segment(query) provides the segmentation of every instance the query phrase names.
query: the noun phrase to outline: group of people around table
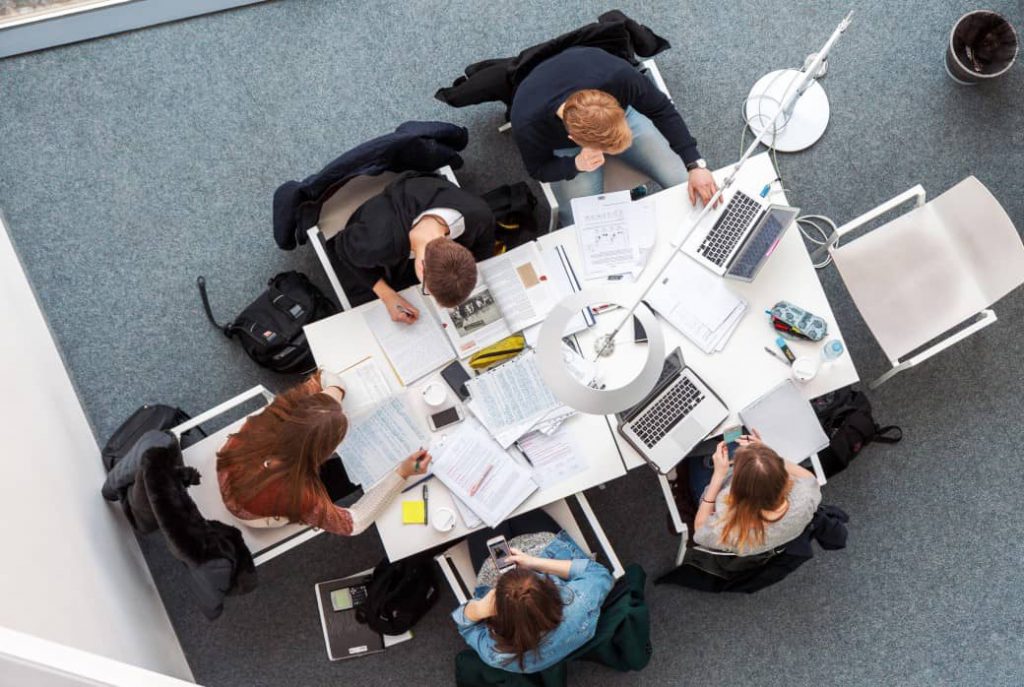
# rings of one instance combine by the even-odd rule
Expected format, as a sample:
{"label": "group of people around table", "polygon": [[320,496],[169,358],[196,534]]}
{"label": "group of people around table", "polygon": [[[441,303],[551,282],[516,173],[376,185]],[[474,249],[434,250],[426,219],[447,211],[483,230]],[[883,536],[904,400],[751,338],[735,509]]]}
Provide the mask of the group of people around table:
{"label": "group of people around table", "polygon": [[[532,178],[553,183],[562,225],[572,223],[570,198],[601,193],[605,158],[614,156],[647,175],[663,188],[687,183],[691,203],[708,202],[718,189],[695,141],[672,102],[628,62],[598,48],[574,46],[538,64],[518,87],[510,110],[513,135]],[[613,584],[612,574],[540,510],[469,536],[470,556],[479,572],[474,598],[451,614],[461,635],[488,665],[511,671],[532,673],[556,664],[593,637],[601,607]],[[346,537],[364,532],[411,477],[427,473],[432,458],[425,450],[414,452],[350,506],[338,506],[330,497],[319,473],[344,439],[349,424],[343,408],[345,390],[337,374],[322,371],[276,397],[264,410],[250,417],[218,450],[218,480],[225,504],[236,517],[255,528],[301,522]],[[483,200],[438,176],[404,173],[356,210],[330,247],[341,268],[339,276],[353,305],[380,298],[394,322],[415,323],[420,313],[398,292],[417,283],[441,305],[452,308],[468,298],[478,282],[476,263],[493,255],[494,219]],[[707,547],[748,556],[767,551],[800,535],[812,519],[822,494],[812,473],[782,458],[754,433],[742,437],[731,461],[723,443],[710,461],[690,458],[690,488],[696,504],[694,542]],[[499,574],[487,554],[486,539],[502,533],[510,543],[514,570]]]}

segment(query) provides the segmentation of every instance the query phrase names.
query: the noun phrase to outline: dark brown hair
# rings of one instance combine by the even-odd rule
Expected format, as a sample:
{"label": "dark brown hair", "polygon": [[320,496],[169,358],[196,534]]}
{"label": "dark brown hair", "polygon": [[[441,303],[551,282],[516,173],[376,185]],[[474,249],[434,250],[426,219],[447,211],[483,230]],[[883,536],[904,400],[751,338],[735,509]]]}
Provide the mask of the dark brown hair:
{"label": "dark brown hair", "polygon": [[[334,452],[346,434],[348,422],[340,404],[323,392],[317,374],[302,383],[278,395],[262,412],[249,418],[218,452],[217,470],[228,475],[224,488],[228,496],[243,506],[270,486],[275,484],[279,495],[274,514],[285,516],[294,522],[301,521],[303,510],[315,499],[326,498],[326,490],[319,477],[319,468]],[[264,465],[267,460],[273,460],[269,468]]]}
{"label": "dark brown hair", "polygon": [[720,541],[724,544],[732,544],[738,550],[762,544],[765,538],[765,522],[761,513],[779,508],[789,492],[791,482],[783,460],[774,450],[762,443],[758,442],[739,447],[735,453],[735,462],[727,500],[728,508],[724,516],[724,525]]}
{"label": "dark brown hair", "polygon": [[427,243],[424,254],[423,277],[424,285],[428,291],[441,306],[448,308],[457,306],[467,299],[477,284],[477,268],[474,256],[467,248],[447,238],[439,237]]}
{"label": "dark brown hair", "polygon": [[558,588],[548,577],[527,569],[520,567],[500,575],[495,588],[495,615],[486,621],[498,652],[513,654],[510,662],[518,660],[521,669],[525,669],[525,656],[530,651],[536,650],[547,634],[557,627],[562,621],[564,603]]}
{"label": "dark brown hair", "polygon": [[614,96],[594,88],[573,92],[565,102],[562,112],[562,118],[568,133],[577,144],[584,147],[591,147],[617,154],[627,149],[632,144],[632,134],[626,119],[624,110]]}

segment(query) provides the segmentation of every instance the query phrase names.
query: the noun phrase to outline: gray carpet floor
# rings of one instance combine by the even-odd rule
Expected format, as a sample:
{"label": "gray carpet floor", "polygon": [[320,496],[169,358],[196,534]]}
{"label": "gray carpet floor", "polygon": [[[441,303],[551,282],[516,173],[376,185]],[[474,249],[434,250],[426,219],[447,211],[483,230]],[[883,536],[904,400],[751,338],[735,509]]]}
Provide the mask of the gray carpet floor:
{"label": "gray carpet floor", "polygon": [[[0,203],[99,439],[103,440],[139,403],[161,401],[198,413],[260,381],[277,389],[291,380],[266,374],[205,323],[194,286],[196,274],[207,275],[215,310],[225,319],[247,303],[271,274],[291,268],[317,273],[311,252],[280,252],[271,238],[271,195],[278,183],[307,175],[340,153],[409,119],[442,119],[468,126],[472,136],[460,180],[478,192],[525,176],[509,138],[496,132],[503,110],[498,104],[452,111],[431,98],[472,60],[504,55],[597,18],[608,6],[593,2],[346,2],[291,0],[267,4],[0,61]],[[1024,679],[1024,607],[1020,592],[1024,547],[1015,520],[1024,490],[1017,436],[1024,388],[1020,373],[1024,291],[997,304],[998,324],[871,394],[880,421],[902,425],[907,439],[899,446],[872,446],[826,489],[826,499],[852,514],[850,544],[844,551],[823,553],[778,586],[751,596],[716,596],[666,587],[649,587],[655,653],[645,672],[623,676],[595,666],[573,667],[573,684],[642,685],[1019,685]],[[941,61],[951,24],[972,2],[857,2],[855,23],[839,42],[825,82],[834,114],[824,138],[807,152],[779,157],[790,199],[805,210],[844,221],[919,182],[934,196],[969,174],[978,175],[1024,228],[1024,70],[1019,65],[1000,82],[969,89],[951,83]],[[207,685],[450,684],[453,655],[463,647],[445,613],[454,603],[449,597],[418,626],[415,640],[382,656],[331,664],[325,658],[311,585],[376,563],[383,550],[373,532],[353,540],[321,537],[262,567],[257,592],[230,600],[224,617],[210,624],[193,607],[182,575],[155,540],[144,546],[197,680]],[[849,5],[838,1],[690,3],[624,2],[622,8],[667,37],[675,47],[657,60],[680,108],[712,165],[726,164],[739,155],[740,104],[754,80],[769,69],[797,65],[826,38]],[[589,495],[621,557],[656,574],[670,567],[674,549],[653,475],[641,470]],[[873,378],[887,365],[831,267],[820,274],[862,377]],[[1012,0],[988,2],[1024,29],[1024,7]]]}

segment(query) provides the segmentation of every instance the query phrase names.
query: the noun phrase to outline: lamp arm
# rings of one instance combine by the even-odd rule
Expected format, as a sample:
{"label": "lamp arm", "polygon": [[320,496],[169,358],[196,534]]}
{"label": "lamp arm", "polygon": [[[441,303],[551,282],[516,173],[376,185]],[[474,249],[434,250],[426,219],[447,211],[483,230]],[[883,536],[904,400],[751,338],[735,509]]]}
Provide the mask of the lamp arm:
{"label": "lamp arm", "polygon": [[[785,97],[771,120],[754,139],[735,165],[718,190],[704,206],[697,218],[693,221],[687,234],[699,225],[722,195],[732,184],[745,162],[749,159],[778,120],[796,101],[803,93],[808,83],[814,79],[818,69],[825,60],[836,41],[849,25],[853,14],[852,9],[843,19],[824,44],[796,84]],[[603,344],[596,354],[595,359],[603,355],[616,336],[627,324],[639,305],[669,266],[677,253],[681,250],[685,240],[681,240],[673,251],[668,255],[655,276],[639,295],[620,322],[605,339]],[[637,280],[641,279],[646,269],[646,265]]]}

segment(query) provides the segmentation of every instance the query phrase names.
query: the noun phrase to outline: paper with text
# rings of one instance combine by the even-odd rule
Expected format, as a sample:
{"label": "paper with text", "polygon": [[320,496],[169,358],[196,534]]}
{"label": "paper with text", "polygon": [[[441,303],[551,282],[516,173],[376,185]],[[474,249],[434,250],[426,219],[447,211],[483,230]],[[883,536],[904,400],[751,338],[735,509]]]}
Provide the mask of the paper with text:
{"label": "paper with text", "polygon": [[642,257],[639,243],[634,239],[630,224],[633,214],[629,190],[572,199],[571,203],[577,236],[583,261],[583,276],[587,279],[634,272],[642,267]]}
{"label": "paper with text", "polygon": [[348,431],[338,451],[348,476],[352,482],[368,488],[380,480],[402,460],[418,449],[427,445],[429,437],[411,416],[402,398],[394,396],[372,408],[351,418]]}
{"label": "paper with text", "polygon": [[548,265],[542,258],[536,243],[531,241],[501,255],[489,259],[478,264],[480,274],[496,300],[510,332],[519,331],[540,321],[550,313],[558,298],[557,290],[548,274]]}
{"label": "paper with text", "polygon": [[365,320],[403,384],[407,386],[448,362],[454,359],[453,351],[437,322],[429,313],[417,285],[399,292],[419,313],[419,318],[412,324],[393,322],[383,303],[377,302],[364,313]]}
{"label": "paper with text", "polygon": [[468,418],[457,431],[447,436],[445,440],[435,451],[431,465],[433,474],[449,489],[454,496],[470,509],[489,527],[495,527],[503,521],[538,488],[529,470],[512,459],[483,429],[474,419]]}
{"label": "paper with text", "polygon": [[340,375],[345,393],[343,404],[345,411],[348,415],[354,415],[369,409],[393,395],[398,389],[398,384],[393,375],[381,368],[380,364],[370,356],[364,360],[344,371]]}
{"label": "paper with text", "polygon": [[531,429],[534,425],[563,406],[545,385],[541,377],[534,352],[528,350],[516,358],[465,383],[471,399],[467,406],[504,449]]}
{"label": "paper with text", "polygon": [[567,430],[563,426],[549,436],[542,432],[533,432],[522,437],[518,442],[518,446],[532,464],[534,481],[543,489],[585,472],[588,467],[580,449],[574,445]]}
{"label": "paper with text", "polygon": [[466,358],[486,347],[499,341],[513,333],[504,317],[498,301],[487,284],[481,280],[467,299],[454,308],[444,308],[431,299],[431,306],[439,319],[442,330],[447,336],[460,358]]}

